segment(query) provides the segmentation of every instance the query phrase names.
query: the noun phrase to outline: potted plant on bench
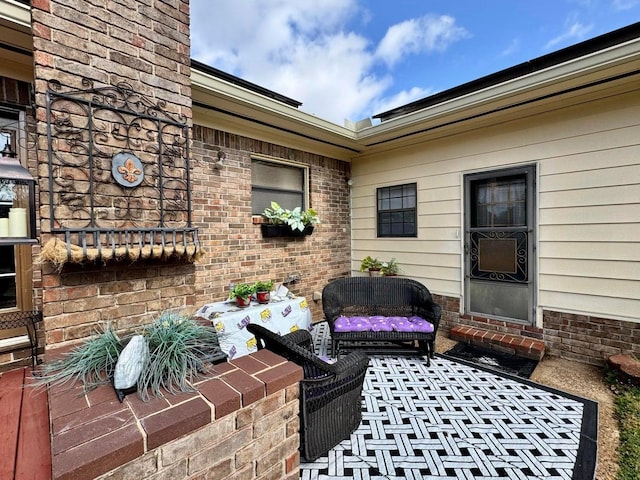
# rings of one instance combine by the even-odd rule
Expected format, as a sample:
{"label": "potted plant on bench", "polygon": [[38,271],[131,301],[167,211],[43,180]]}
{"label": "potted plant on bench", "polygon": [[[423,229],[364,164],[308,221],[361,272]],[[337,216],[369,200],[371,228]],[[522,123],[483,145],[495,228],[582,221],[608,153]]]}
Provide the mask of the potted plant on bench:
{"label": "potted plant on bench", "polygon": [[262,215],[270,223],[263,223],[261,226],[264,237],[289,236],[299,236],[310,235],[314,229],[314,225],[319,223],[319,219],[316,211],[312,208],[302,211],[299,206],[291,210],[283,208],[276,202],[271,201],[271,206],[266,208]]}
{"label": "potted plant on bench", "polygon": [[230,293],[230,298],[235,298],[237,306],[242,308],[246,307],[250,305],[252,295],[255,293],[255,287],[253,284],[243,283],[239,283],[234,286]]}

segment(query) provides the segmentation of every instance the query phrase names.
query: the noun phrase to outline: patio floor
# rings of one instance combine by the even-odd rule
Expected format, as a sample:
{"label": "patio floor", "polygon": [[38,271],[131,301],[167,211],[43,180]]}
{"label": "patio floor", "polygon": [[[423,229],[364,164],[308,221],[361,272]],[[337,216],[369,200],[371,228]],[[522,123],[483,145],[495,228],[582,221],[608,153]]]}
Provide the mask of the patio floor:
{"label": "patio floor", "polygon": [[46,390],[42,389],[25,388],[32,384],[31,370],[24,368],[19,368],[0,374],[0,479],[28,479],[47,480],[51,478],[51,452],[49,431],[48,398]]}
{"label": "patio floor", "polygon": [[[499,478],[520,479],[594,479],[597,445],[597,403],[531,382],[438,355],[427,369],[425,360],[418,356],[372,356],[363,391],[363,422],[354,433],[325,456],[311,463],[301,463],[301,480],[357,479],[393,480],[410,479],[452,479],[479,480]],[[327,355],[327,324],[318,324],[314,331],[316,349],[320,355]]]}

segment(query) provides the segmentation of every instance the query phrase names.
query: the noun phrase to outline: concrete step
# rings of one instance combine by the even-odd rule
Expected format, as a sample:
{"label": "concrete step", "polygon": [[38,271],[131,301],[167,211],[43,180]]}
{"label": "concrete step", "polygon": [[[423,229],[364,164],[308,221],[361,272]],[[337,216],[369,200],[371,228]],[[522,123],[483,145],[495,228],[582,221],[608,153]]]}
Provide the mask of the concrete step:
{"label": "concrete step", "polygon": [[485,330],[465,325],[457,325],[451,329],[449,335],[451,339],[461,342],[471,343],[476,346],[539,361],[543,358],[545,351],[545,345],[543,341],[533,338]]}

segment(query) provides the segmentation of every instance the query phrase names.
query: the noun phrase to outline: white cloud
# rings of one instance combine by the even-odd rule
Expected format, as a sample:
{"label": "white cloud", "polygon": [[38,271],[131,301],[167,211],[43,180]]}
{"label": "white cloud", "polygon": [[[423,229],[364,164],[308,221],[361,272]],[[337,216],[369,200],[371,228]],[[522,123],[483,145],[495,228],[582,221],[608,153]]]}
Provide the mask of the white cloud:
{"label": "white cloud", "polygon": [[377,113],[383,113],[387,111],[410,103],[416,100],[424,98],[436,92],[430,89],[425,89],[417,87],[414,87],[409,90],[402,91],[390,97],[380,99],[374,103],[374,111]]}
{"label": "white cloud", "polygon": [[576,21],[569,24],[563,33],[548,41],[544,49],[551,49],[562,44],[573,43],[583,40],[592,29],[594,25],[585,25],[578,21]]}
{"label": "white cloud", "polygon": [[639,5],[640,5],[640,0],[614,0],[613,2],[613,6],[615,10],[622,11],[631,9]]}
{"label": "white cloud", "polygon": [[[427,17],[403,23],[390,29],[378,48],[361,34],[348,28],[349,22],[360,24],[366,19],[367,10],[360,6],[359,0],[324,0],[317,2],[292,0],[191,0],[192,57],[200,61],[302,102],[301,110],[340,124],[346,119],[357,120],[370,116],[391,105],[397,106],[416,99],[427,91],[417,87],[386,98],[393,83],[392,71],[381,68],[380,58],[384,58],[388,65],[396,63],[405,55],[443,49],[467,33],[456,25],[452,17]],[[397,54],[391,53],[394,45],[402,50]],[[412,25],[413,30],[405,28],[403,24]]]}
{"label": "white cloud", "polygon": [[512,40],[510,44],[501,52],[501,56],[503,57],[507,57],[512,55],[520,50],[520,39],[517,38]]}
{"label": "white cloud", "polygon": [[455,19],[449,16],[443,15],[441,16],[427,16],[407,20],[391,26],[377,48],[376,55],[382,59],[389,65],[393,65],[407,55],[425,53],[444,50],[452,43],[468,36],[468,32],[463,28],[455,25]]}

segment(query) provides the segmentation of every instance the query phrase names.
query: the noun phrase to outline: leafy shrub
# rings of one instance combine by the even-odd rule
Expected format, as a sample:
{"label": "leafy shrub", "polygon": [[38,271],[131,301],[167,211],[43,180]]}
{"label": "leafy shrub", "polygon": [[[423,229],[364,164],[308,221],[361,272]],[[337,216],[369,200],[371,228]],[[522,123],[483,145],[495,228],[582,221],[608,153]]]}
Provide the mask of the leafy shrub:
{"label": "leafy shrub", "polygon": [[265,218],[269,219],[272,224],[280,225],[285,224],[289,226],[293,230],[298,230],[303,231],[307,227],[319,223],[318,213],[312,208],[302,211],[300,207],[296,207],[292,210],[282,208],[278,203],[272,201],[271,206],[266,208],[262,214]]}

